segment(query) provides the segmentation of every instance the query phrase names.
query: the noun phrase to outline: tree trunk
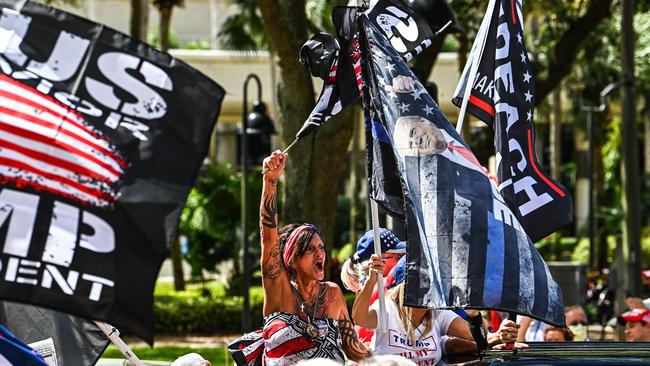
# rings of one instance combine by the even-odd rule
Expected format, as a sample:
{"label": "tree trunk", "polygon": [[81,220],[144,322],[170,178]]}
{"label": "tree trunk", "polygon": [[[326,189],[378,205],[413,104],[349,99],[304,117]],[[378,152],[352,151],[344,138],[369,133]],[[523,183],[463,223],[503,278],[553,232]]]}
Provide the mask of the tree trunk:
{"label": "tree trunk", "polygon": [[166,6],[159,9],[160,14],[160,24],[159,22],[160,30],[159,28],[160,48],[162,52],[167,52],[169,48],[169,41],[170,25],[173,7],[171,6]]}
{"label": "tree trunk", "polygon": [[146,42],[147,38],[148,22],[149,9],[147,0],[131,0],[130,3],[131,7],[130,26],[130,32],[131,36],[144,42]]}
{"label": "tree trunk", "polygon": [[558,40],[554,47],[551,55],[549,55],[550,63],[544,77],[537,76],[536,85],[536,93],[535,102],[537,106],[545,99],[570,72],[574,62],[583,42],[596,28],[603,20],[611,16],[613,0],[591,0],[583,16],[577,19],[570,26]]}
{"label": "tree trunk", "polygon": [[[344,164],[353,130],[353,120],[356,116],[354,108],[350,107],[330,120],[315,133],[306,137],[292,148],[285,171],[284,203],[280,221],[284,224],[295,222],[312,222],[319,226],[322,235],[328,249],[331,248],[333,235],[333,216],[336,206],[337,182]],[[287,146],[295,138],[295,134],[307,118],[315,103],[315,98],[311,77],[298,60],[297,53],[307,37],[307,20],[305,12],[305,1],[297,0],[283,0],[277,1],[263,0],[258,2],[266,30],[277,55],[281,81],[278,86],[279,121],[283,125],[281,137],[283,146]]]}
{"label": "tree trunk", "polygon": [[180,247],[180,242],[178,236],[177,236],[172,243],[171,250],[171,255],[173,271],[174,279],[174,287],[176,291],[181,291],[185,290],[185,286],[183,269],[182,264],[182,255]]}

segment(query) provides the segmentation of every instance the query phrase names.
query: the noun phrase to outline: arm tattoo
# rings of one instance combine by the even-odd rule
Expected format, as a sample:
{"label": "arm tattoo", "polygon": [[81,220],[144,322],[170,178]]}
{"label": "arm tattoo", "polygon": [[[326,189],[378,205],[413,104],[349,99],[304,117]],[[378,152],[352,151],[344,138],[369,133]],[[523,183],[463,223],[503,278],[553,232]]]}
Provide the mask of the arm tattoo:
{"label": "arm tattoo", "polygon": [[262,209],[260,213],[261,224],[265,227],[271,229],[277,228],[277,210],[276,195],[273,191],[268,197],[264,198]]}
{"label": "arm tattoo", "polygon": [[274,280],[278,278],[282,270],[280,259],[280,253],[279,246],[276,245],[270,250],[268,258],[263,262],[262,267],[262,275],[264,279]]}
{"label": "arm tattoo", "polygon": [[354,326],[352,322],[346,318],[338,321],[339,329],[343,345],[343,349],[346,354],[350,359],[354,361],[358,361],[370,355],[369,350],[360,342],[354,329]]}

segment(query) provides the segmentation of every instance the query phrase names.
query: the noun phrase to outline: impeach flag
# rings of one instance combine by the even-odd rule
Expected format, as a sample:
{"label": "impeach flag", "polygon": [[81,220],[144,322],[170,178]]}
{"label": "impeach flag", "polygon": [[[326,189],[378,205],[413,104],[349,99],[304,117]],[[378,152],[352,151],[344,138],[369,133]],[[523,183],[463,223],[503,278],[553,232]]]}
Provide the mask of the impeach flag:
{"label": "impeach flag", "polygon": [[186,64],[110,28],[35,2],[0,0],[0,224],[3,233],[0,239],[0,299],[33,304],[108,322],[123,330],[151,342],[153,337],[152,292],[159,268],[175,235],[179,216],[206,152],[224,93],[221,87]]}
{"label": "impeach flag", "polygon": [[370,80],[365,84],[378,86],[371,92],[379,98],[367,113],[381,117],[387,136],[391,143],[402,183],[407,225],[407,274],[405,303],[411,306],[434,308],[451,308],[460,307],[497,309],[534,317],[556,325],[564,324],[562,294],[540,255],[486,173],[467,146],[399,55],[376,28],[363,18],[369,51],[363,55]]}
{"label": "impeach flag", "polygon": [[[467,86],[472,62],[478,62],[478,71],[472,83],[467,111],[494,128],[499,191],[531,239],[536,242],[572,221],[572,201],[567,189],[543,173],[535,153],[533,119],[535,101],[534,81],[524,42],[522,7],[521,1],[499,0],[493,8],[488,10],[489,22],[484,22],[474,43],[466,65],[454,95],[453,102],[460,107]],[[480,47],[485,44],[482,54]]]}

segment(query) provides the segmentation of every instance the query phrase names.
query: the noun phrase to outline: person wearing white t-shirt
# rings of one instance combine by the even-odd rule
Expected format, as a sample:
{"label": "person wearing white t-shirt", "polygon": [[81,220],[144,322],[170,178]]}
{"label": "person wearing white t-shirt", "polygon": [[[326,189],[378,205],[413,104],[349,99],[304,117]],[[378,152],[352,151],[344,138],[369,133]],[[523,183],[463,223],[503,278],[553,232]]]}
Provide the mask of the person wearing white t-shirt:
{"label": "person wearing white t-shirt", "polygon": [[[386,309],[387,327],[386,332],[379,334],[375,333],[370,344],[370,348],[373,354],[389,354],[402,356],[413,361],[419,366],[434,365],[440,361],[443,353],[441,342],[444,335],[474,341],[467,322],[450,310],[435,310],[403,306],[404,290],[403,283],[388,291],[386,299]],[[376,329],[378,321],[378,303],[369,306],[370,297],[378,275],[382,274],[384,265],[382,259],[376,255],[372,255],[370,262],[370,277],[366,282],[362,290],[357,294],[352,311],[352,318],[356,324],[368,328]],[[517,331],[513,321],[511,326],[507,325],[500,328],[498,338],[488,339],[488,345],[516,340]],[[476,352],[476,345],[470,352]]]}

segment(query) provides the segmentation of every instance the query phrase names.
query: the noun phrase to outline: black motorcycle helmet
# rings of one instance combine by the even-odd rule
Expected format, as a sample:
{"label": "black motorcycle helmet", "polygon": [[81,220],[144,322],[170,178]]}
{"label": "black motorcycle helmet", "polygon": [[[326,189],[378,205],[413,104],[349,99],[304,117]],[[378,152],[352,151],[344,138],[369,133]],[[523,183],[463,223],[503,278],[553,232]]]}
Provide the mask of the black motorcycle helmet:
{"label": "black motorcycle helmet", "polygon": [[300,62],[309,70],[312,76],[326,80],[330,70],[339,50],[339,45],[336,38],[326,33],[321,33],[316,34],[306,41],[300,50],[299,55]]}

